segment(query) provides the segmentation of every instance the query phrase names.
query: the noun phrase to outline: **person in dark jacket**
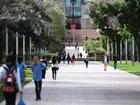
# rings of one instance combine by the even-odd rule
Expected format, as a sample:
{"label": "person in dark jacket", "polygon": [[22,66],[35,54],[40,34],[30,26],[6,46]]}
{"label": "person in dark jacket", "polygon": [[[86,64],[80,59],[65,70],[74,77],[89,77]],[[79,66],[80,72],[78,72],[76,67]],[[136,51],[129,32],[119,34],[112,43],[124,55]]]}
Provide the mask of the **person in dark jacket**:
{"label": "person in dark jacket", "polygon": [[42,66],[42,78],[45,79],[46,71],[47,66],[47,62],[45,56],[43,56],[41,60]]}
{"label": "person in dark jacket", "polygon": [[68,65],[70,62],[71,58],[69,53],[68,53],[67,57]]}
{"label": "person in dark jacket", "polygon": [[57,72],[58,68],[59,70],[57,58],[58,57],[54,56],[52,58],[52,65],[53,63],[52,68],[52,76],[53,80],[56,80]]}
{"label": "person in dark jacket", "polygon": [[85,65],[86,63],[86,68],[88,68],[88,66],[89,62],[87,58],[84,60]]}
{"label": "person in dark jacket", "polygon": [[113,56],[114,66],[115,71],[117,68],[117,56],[115,55]]}

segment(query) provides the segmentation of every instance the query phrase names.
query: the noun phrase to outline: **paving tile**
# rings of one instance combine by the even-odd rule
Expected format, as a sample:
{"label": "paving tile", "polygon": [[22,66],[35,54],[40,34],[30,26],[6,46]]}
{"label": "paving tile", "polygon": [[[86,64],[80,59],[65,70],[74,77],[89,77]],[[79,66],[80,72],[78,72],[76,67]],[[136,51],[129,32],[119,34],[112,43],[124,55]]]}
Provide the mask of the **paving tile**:
{"label": "paving tile", "polygon": [[[103,65],[97,62],[90,62],[89,67],[90,68],[85,68],[84,62],[77,62],[73,65],[64,64],[60,64],[60,70],[58,71],[57,80],[52,80],[51,74],[51,70],[47,71],[46,78],[47,79],[43,80],[42,99],[41,101],[35,101],[34,82],[32,82],[25,86],[24,91],[24,96],[23,94],[24,100],[25,100],[27,105],[140,105],[140,77],[119,70],[115,70],[111,67],[108,67],[108,70],[106,71],[103,70]],[[4,105],[4,101],[3,103],[0,103],[0,105]]]}

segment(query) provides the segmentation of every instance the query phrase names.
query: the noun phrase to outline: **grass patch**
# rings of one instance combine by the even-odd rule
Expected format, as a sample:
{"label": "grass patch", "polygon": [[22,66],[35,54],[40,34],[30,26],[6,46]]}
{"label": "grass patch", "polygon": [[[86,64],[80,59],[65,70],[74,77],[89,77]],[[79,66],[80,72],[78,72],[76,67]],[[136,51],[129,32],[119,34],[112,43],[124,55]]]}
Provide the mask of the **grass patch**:
{"label": "grass patch", "polygon": [[[140,76],[140,63],[136,62],[134,65],[133,67],[131,60],[130,62],[129,60],[127,65],[124,60],[121,65],[119,61],[118,60],[117,68],[119,68],[121,70],[126,71],[133,74],[138,75]],[[113,61],[110,61],[109,65],[112,66],[113,66]]]}

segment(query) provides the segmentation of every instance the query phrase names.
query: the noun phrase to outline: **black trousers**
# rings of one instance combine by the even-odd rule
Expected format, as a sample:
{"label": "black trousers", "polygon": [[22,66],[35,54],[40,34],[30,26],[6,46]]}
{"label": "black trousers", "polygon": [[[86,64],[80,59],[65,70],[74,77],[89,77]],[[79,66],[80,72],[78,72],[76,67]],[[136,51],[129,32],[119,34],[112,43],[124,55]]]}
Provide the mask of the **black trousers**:
{"label": "black trousers", "polygon": [[55,67],[52,67],[52,77],[55,81],[56,80],[57,72],[57,71]]}
{"label": "black trousers", "polygon": [[45,79],[46,71],[47,70],[42,70],[42,78]]}
{"label": "black trousers", "polygon": [[86,68],[88,68],[88,63],[86,63]]}
{"label": "black trousers", "polygon": [[42,81],[34,81],[35,85],[35,87],[36,99],[41,99],[41,95],[42,85]]}
{"label": "black trousers", "polygon": [[4,92],[4,95],[6,103],[5,105],[16,105],[16,95],[17,93],[16,92],[8,93]]}

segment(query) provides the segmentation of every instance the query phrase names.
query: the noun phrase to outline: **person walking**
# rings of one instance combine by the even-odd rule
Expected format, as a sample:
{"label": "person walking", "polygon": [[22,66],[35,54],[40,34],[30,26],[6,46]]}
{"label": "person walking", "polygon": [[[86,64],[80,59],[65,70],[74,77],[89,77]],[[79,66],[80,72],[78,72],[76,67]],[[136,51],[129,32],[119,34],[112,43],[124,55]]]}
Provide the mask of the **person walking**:
{"label": "person walking", "polygon": [[25,79],[25,67],[26,69],[25,64],[22,63],[22,58],[20,57],[18,57],[18,61],[16,65],[17,67],[17,69],[18,67],[20,72],[20,76],[22,87],[23,87]]}
{"label": "person walking", "polygon": [[67,57],[68,65],[70,62],[71,58],[69,53],[68,53]]}
{"label": "person walking", "polygon": [[56,80],[57,72],[57,70],[59,70],[57,59],[56,55],[55,57],[54,55],[52,58],[52,65],[53,63],[52,68],[52,76],[53,80]]}
{"label": "person walking", "polygon": [[73,61],[70,63],[74,64],[75,62],[75,54],[73,54],[72,59],[71,61]]}
{"label": "person walking", "polygon": [[64,54],[62,58],[63,60],[64,65],[65,64],[66,56],[66,54]]}
{"label": "person walking", "polygon": [[33,60],[31,67],[33,74],[33,78],[35,85],[36,101],[41,100],[41,96],[42,84],[42,71],[41,67],[42,69],[42,65],[39,61],[39,57],[37,56],[35,56],[34,55]]}
{"label": "person walking", "polygon": [[104,71],[108,70],[107,69],[107,66],[109,62],[109,58],[107,54],[104,54],[103,60],[104,66]]}
{"label": "person walking", "polygon": [[115,55],[113,57],[114,67],[115,71],[117,68],[117,56]]}
{"label": "person walking", "polygon": [[16,105],[16,96],[19,89],[19,91],[22,95],[22,90],[20,76],[19,68],[16,67],[16,61],[15,56],[11,55],[10,55],[8,56],[7,56],[5,64],[3,64],[0,68],[0,79],[2,82],[2,92],[3,92],[6,104],[4,105]]}
{"label": "person walking", "polygon": [[88,68],[88,66],[89,62],[87,58],[84,60],[85,65],[86,63],[86,68]]}
{"label": "person walking", "polygon": [[45,79],[46,71],[47,66],[47,62],[45,56],[43,56],[41,60],[42,66],[42,78]]}

